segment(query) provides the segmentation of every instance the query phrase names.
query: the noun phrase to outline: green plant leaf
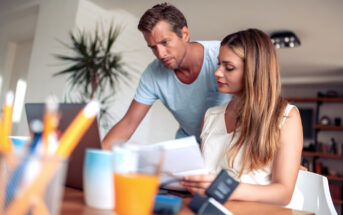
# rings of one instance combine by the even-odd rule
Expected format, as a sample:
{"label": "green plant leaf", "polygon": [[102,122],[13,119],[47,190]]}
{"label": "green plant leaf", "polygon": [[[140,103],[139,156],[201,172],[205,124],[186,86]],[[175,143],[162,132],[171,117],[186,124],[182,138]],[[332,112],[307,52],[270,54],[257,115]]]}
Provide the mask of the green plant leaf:
{"label": "green plant leaf", "polygon": [[[113,52],[113,47],[123,29],[120,27],[116,27],[112,24],[105,35],[100,34],[97,27],[94,32],[77,30],[69,33],[70,42],[69,43],[61,41],[59,42],[68,49],[72,51],[70,55],[55,54],[54,56],[61,61],[70,64],[67,68],[54,74],[54,76],[61,75],[69,75],[67,80],[70,84],[70,88],[74,95],[77,95],[74,101],[85,101],[94,96],[96,96],[106,108],[105,104],[110,102],[119,86],[120,81],[124,84],[130,84],[131,74],[124,69],[124,65],[122,58],[122,53],[117,53]],[[106,110],[101,113],[105,114]],[[107,92],[109,88],[111,91]]]}
{"label": "green plant leaf", "polygon": [[78,63],[76,64],[71,66],[66,69],[61,71],[54,74],[54,76],[70,73],[80,73],[85,66],[83,63]]}

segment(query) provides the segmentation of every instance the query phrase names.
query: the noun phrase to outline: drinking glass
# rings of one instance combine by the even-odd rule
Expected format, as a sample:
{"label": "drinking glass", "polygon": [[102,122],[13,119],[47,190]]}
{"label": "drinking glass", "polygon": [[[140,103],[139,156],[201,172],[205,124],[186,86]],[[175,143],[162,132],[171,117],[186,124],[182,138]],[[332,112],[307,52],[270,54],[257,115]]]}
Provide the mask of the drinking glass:
{"label": "drinking glass", "polygon": [[164,152],[162,148],[157,146],[151,147],[128,143],[120,145],[115,145],[113,148],[113,173],[115,197],[115,212],[120,215],[132,215],[134,214],[147,215],[152,213],[153,209],[155,195],[157,194],[159,185],[159,176],[163,163]]}

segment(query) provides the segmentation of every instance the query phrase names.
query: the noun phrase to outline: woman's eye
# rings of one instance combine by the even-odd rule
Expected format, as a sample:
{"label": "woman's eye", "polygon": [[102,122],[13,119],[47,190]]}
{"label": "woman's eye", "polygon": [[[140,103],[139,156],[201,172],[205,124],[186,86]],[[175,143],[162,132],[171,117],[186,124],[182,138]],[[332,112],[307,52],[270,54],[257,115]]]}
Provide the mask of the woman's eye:
{"label": "woman's eye", "polygon": [[224,68],[228,71],[233,71],[235,69],[232,67],[228,68],[230,67],[228,67]]}

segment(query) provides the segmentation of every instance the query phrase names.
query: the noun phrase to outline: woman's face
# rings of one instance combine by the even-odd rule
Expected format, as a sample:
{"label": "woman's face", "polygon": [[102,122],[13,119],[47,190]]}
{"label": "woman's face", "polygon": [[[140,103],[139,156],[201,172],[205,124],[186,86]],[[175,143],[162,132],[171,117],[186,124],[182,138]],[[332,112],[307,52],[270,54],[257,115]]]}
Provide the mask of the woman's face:
{"label": "woman's face", "polygon": [[221,46],[218,58],[218,67],[215,73],[214,73],[217,78],[218,88],[220,92],[238,95],[242,92],[243,88],[243,82],[244,64],[243,60],[237,55],[226,45]]}

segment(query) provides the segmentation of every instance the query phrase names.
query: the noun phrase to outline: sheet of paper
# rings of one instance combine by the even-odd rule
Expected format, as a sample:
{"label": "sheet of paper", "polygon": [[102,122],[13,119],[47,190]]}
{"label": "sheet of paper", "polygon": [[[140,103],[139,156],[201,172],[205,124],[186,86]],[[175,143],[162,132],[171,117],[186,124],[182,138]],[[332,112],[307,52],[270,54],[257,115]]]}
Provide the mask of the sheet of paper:
{"label": "sheet of paper", "polygon": [[[164,161],[162,170],[161,181],[161,185],[165,185],[164,188],[170,189],[181,190],[185,189],[178,183],[178,179],[179,179],[186,175],[203,174],[208,172],[205,167],[203,159],[200,150],[199,146],[194,136],[189,137],[173,140],[157,143],[149,145],[145,145],[142,147],[162,147],[164,150]],[[154,154],[147,154],[145,159],[150,161],[157,160],[154,156]]]}

